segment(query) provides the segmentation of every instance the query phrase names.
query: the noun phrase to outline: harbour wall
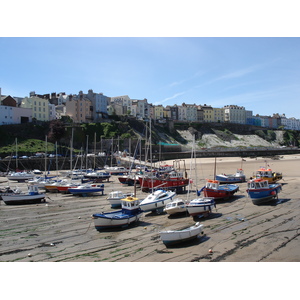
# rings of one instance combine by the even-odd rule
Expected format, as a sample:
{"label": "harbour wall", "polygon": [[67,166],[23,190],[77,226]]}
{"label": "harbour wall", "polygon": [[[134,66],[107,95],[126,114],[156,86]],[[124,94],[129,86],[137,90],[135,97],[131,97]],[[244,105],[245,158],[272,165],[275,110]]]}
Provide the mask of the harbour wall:
{"label": "harbour wall", "polygon": [[[30,158],[14,160],[16,159],[4,159],[0,160],[0,172],[5,172],[18,169],[21,170],[29,170],[38,169],[42,171],[67,170],[71,169],[71,162],[70,158],[64,157],[56,158]],[[299,154],[300,152],[300,148],[270,148],[268,149],[209,149],[199,150],[195,152],[197,158],[222,157],[274,157],[282,155]],[[131,164],[130,159],[125,161],[121,160],[117,157],[102,157],[96,156],[94,157],[89,157],[82,160],[74,157],[72,161],[72,168],[80,169],[81,168],[101,168],[105,165],[115,165],[119,164],[129,168]],[[164,151],[160,153],[156,152],[152,152],[152,161],[155,162],[160,161],[184,159],[191,158],[191,151]],[[140,161],[151,161],[146,157],[143,154]]]}

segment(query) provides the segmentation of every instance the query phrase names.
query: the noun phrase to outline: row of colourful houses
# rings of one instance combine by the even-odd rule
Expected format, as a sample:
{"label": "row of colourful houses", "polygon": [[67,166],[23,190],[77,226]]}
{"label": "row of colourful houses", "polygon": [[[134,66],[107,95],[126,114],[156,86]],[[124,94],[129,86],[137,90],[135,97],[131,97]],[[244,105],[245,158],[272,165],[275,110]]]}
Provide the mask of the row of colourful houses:
{"label": "row of colourful houses", "polygon": [[175,104],[171,106],[155,105],[148,103],[147,99],[131,99],[128,95],[112,97],[105,96],[103,93],[94,93],[91,88],[86,94],[81,91],[77,94],[55,93],[40,95],[30,91],[29,97],[14,97],[1,95],[1,88],[0,91],[0,125],[9,124],[17,124],[31,122],[34,120],[45,121],[49,121],[61,118],[67,116],[71,118],[74,123],[79,123],[100,122],[112,115],[124,116],[125,115],[142,120],[150,118],[158,123],[166,123],[169,119],[175,122],[204,123],[212,122],[244,124],[266,127],[275,129],[281,127],[287,129],[300,130],[300,119],[288,118],[283,114],[273,114],[273,116],[267,116],[253,115],[253,112],[245,109],[245,107],[236,105],[226,105],[221,108],[217,108],[204,104],[189,104],[183,103],[180,105]]}

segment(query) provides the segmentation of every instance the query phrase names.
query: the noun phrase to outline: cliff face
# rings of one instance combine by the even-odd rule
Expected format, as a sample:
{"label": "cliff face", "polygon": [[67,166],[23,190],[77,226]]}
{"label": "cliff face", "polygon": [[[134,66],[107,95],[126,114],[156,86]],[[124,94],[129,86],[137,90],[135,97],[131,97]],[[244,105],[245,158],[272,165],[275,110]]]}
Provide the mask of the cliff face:
{"label": "cliff face", "polygon": [[[204,148],[223,147],[280,147],[280,145],[283,141],[283,131],[276,131],[276,139],[273,141],[268,141],[254,134],[249,134],[245,135],[239,134],[235,134],[231,133],[230,135],[223,137],[222,135],[214,133],[207,134],[203,134],[200,139],[196,139],[196,149]],[[193,137],[192,133],[188,130],[179,131],[180,135],[187,141],[187,144],[183,145],[186,148],[191,148],[193,143]]]}

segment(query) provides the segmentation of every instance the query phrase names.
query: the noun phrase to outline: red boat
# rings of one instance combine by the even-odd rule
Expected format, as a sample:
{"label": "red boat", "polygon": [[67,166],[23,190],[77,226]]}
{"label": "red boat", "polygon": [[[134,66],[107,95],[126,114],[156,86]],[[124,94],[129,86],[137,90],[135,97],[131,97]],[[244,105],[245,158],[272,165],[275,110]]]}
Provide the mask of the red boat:
{"label": "red boat", "polygon": [[143,192],[149,192],[151,189],[160,187],[161,188],[168,190],[174,190],[178,193],[184,192],[187,185],[188,187],[190,179],[186,177],[184,177],[182,172],[178,172],[172,171],[172,172],[164,174],[159,176],[139,177],[141,188]]}
{"label": "red boat", "polygon": [[203,189],[204,195],[206,197],[212,197],[215,199],[227,199],[234,195],[239,189],[239,186],[234,184],[219,185],[219,181],[215,180],[207,180],[206,185]]}
{"label": "red boat", "polygon": [[68,189],[71,188],[77,187],[80,184],[70,183],[69,184],[61,185],[56,187],[58,191],[58,192],[65,193],[69,193]]}
{"label": "red boat", "polygon": [[138,186],[140,184],[139,180],[139,176],[135,174],[128,174],[130,175],[126,175],[120,176],[118,178],[119,182],[123,184],[128,184],[129,186],[133,186],[135,182]]}

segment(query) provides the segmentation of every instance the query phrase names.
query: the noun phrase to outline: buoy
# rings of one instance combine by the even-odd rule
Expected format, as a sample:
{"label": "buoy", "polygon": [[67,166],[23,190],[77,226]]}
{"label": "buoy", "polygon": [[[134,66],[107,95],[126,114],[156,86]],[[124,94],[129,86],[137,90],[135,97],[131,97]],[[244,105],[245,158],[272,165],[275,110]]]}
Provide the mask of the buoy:
{"label": "buoy", "polygon": [[80,215],[78,218],[79,219],[81,219]]}
{"label": "buoy", "polygon": [[210,253],[213,253],[213,250],[211,249],[210,248],[208,252]]}
{"label": "buoy", "polygon": [[144,229],[147,229],[147,227],[144,227]]}
{"label": "buoy", "polygon": [[31,257],[33,255],[30,253],[28,253],[28,257]]}

